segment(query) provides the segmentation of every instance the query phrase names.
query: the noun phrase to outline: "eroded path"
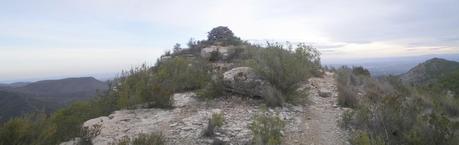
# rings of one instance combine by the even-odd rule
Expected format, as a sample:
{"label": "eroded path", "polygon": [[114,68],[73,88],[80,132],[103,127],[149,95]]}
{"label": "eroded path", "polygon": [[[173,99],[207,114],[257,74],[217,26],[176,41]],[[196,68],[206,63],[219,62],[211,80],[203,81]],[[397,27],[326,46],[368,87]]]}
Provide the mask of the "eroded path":
{"label": "eroded path", "polygon": [[306,104],[302,116],[296,118],[299,131],[294,131],[286,130],[288,135],[284,138],[287,144],[310,145],[348,145],[348,135],[346,131],[339,127],[338,122],[342,113],[346,110],[338,106],[337,105],[337,100],[336,81],[333,73],[328,73],[327,71],[323,78],[311,78],[306,86],[310,88],[308,98],[310,102],[307,106]]}

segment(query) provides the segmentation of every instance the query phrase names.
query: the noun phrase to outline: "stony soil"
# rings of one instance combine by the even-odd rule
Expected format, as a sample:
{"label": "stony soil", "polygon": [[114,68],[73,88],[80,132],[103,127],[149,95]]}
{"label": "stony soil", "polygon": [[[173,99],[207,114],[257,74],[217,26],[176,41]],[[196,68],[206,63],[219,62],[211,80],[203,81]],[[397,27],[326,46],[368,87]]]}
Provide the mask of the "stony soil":
{"label": "stony soil", "polygon": [[[300,116],[294,125],[298,129],[291,128],[287,128],[286,135],[284,138],[285,144],[312,145],[348,145],[348,133],[340,127],[338,123],[341,115],[346,109],[337,106],[337,100],[336,81],[334,75],[331,73],[326,73],[323,78],[311,78],[305,87],[310,88],[308,98],[310,103],[306,105],[304,111]],[[328,97],[324,97],[318,94],[323,94],[330,93]],[[288,130],[293,129],[295,130]]]}

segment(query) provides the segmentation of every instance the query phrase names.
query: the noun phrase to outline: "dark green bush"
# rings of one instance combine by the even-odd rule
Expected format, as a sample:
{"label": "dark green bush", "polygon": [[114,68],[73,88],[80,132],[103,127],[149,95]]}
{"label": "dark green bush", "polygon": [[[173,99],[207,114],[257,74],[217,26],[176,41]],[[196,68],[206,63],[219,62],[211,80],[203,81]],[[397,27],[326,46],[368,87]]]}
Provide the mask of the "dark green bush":
{"label": "dark green bush", "polygon": [[360,66],[356,67],[353,67],[352,70],[353,74],[359,75],[370,76],[370,72],[366,69]]}
{"label": "dark green bush", "polygon": [[212,51],[209,58],[209,61],[214,62],[222,59],[221,53],[217,50],[218,51]]}
{"label": "dark green bush", "polygon": [[221,45],[225,46],[230,45],[240,45],[242,42],[240,38],[236,37],[232,31],[227,27],[223,26],[219,26],[212,29],[208,34],[208,40],[207,40],[209,44],[217,45]]}

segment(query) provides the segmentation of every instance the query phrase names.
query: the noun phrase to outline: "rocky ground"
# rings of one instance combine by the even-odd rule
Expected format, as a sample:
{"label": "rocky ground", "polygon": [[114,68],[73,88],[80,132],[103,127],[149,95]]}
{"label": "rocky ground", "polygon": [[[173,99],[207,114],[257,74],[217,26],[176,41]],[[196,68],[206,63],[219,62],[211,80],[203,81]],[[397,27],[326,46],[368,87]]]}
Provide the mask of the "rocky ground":
{"label": "rocky ground", "polygon": [[[167,110],[163,109],[146,109],[124,110],[117,111],[110,115],[89,120],[84,123],[84,127],[101,130],[92,140],[95,145],[106,145],[117,141],[125,137],[134,137],[141,133],[150,133],[154,132],[163,134],[170,145],[196,145],[211,144],[216,139],[223,141],[229,144],[237,145],[248,144],[252,136],[248,127],[254,115],[260,112],[260,108],[261,100],[257,100],[236,96],[228,96],[219,98],[212,101],[198,101],[194,93],[180,93],[174,95],[175,103],[175,108]],[[268,109],[270,113],[279,115],[286,123],[283,133],[283,140],[285,144],[312,145],[335,145],[348,144],[346,132],[337,126],[340,114],[344,112],[344,109],[336,106],[336,83],[332,73],[326,73],[323,78],[311,78],[304,88],[309,91],[308,95],[309,103],[294,105],[287,104],[283,107]],[[203,131],[207,126],[208,120],[212,114],[217,112],[223,113],[225,119],[224,124],[216,133],[216,137],[210,138],[201,136]],[[62,144],[71,144],[74,142],[70,141]]]}
{"label": "rocky ground", "polygon": [[308,98],[310,100],[308,104],[304,106],[305,108],[301,114],[297,114],[296,120],[294,123],[290,123],[291,127],[286,127],[286,134],[284,138],[285,144],[306,145],[346,145],[350,144],[348,141],[348,134],[346,131],[339,127],[338,121],[341,115],[345,110],[346,108],[337,107],[337,98],[336,83],[334,75],[331,73],[326,73],[323,78],[311,78],[305,87],[310,88]]}

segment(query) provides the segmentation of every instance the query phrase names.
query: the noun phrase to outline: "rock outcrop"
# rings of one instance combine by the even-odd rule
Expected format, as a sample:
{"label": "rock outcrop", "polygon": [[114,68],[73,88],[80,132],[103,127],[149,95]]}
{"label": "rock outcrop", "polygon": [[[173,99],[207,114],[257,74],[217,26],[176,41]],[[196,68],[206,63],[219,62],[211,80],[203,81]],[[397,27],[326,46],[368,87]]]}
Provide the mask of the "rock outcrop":
{"label": "rock outcrop", "polygon": [[268,82],[260,77],[256,73],[252,68],[248,67],[239,67],[231,69],[223,74],[223,84],[225,88],[226,91],[233,93],[239,94],[245,96],[256,97],[260,97],[265,99],[269,97],[272,98],[276,98],[279,94],[277,90]]}
{"label": "rock outcrop", "polygon": [[228,60],[232,54],[233,55],[235,52],[235,47],[233,46],[228,46],[222,47],[224,46],[217,46],[213,45],[202,49],[201,52],[201,57],[203,57],[205,59],[209,59],[211,57],[212,53],[218,52],[221,57],[221,59],[226,60]]}

